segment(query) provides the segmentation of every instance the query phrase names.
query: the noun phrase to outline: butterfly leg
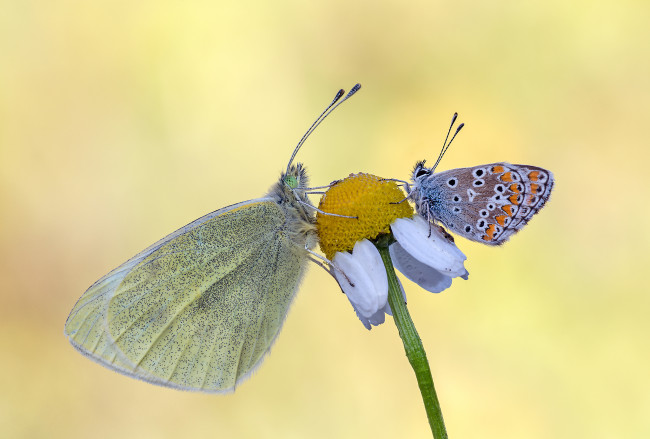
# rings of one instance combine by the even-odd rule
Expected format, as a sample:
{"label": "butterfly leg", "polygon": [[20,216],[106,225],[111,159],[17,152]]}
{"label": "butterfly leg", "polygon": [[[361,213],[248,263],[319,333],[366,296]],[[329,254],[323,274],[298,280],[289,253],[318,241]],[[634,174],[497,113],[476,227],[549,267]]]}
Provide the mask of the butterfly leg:
{"label": "butterfly leg", "polygon": [[312,256],[311,260],[315,263],[320,266],[334,278],[333,270],[334,270],[340,273],[353,288],[354,284],[345,273],[345,272],[338,267],[330,260],[316,253],[307,247],[304,249]]}
{"label": "butterfly leg", "polygon": [[396,202],[391,202],[388,204],[400,204],[408,200],[409,197],[408,196],[406,197],[400,201]]}
{"label": "butterfly leg", "polygon": [[438,230],[448,242],[453,243],[455,242],[453,236],[447,232],[445,228],[441,225],[435,223],[435,218],[434,220],[431,216],[430,210],[427,206],[426,213],[427,211],[427,221],[429,225],[429,231],[428,238],[431,238],[432,228],[435,226]]}
{"label": "butterfly leg", "polygon": [[332,213],[325,212],[321,210],[310,204],[304,202],[298,199],[296,201],[301,204],[323,215],[333,216],[337,217],[354,219],[358,219],[358,216],[349,216]]}
{"label": "butterfly leg", "polygon": [[446,229],[440,225],[436,225],[436,226],[445,239],[451,243],[454,243],[454,237],[446,231]]}
{"label": "butterfly leg", "polygon": [[[406,190],[407,194],[411,195],[411,191],[410,186],[408,182],[403,180],[390,178],[382,178],[381,181],[391,181],[400,183]],[[409,197],[408,195],[406,199],[410,198]],[[398,203],[405,201],[403,200]],[[390,204],[394,204],[396,203],[392,203]]]}

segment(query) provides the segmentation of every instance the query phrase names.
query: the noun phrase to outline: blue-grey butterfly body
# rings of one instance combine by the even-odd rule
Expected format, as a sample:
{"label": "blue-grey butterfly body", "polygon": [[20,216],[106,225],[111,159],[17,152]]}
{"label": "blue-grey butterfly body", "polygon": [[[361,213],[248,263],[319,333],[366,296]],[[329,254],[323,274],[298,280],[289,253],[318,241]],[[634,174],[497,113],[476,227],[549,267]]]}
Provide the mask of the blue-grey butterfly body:
{"label": "blue-grey butterfly body", "polygon": [[426,219],[432,222],[439,222],[452,232],[468,239],[490,245],[500,245],[518,231],[543,207],[550,195],[554,182],[553,175],[550,171],[530,165],[514,165],[506,163],[495,163],[434,173],[432,168],[425,167],[425,161],[417,162],[413,171],[409,197],[415,202],[417,212]]}

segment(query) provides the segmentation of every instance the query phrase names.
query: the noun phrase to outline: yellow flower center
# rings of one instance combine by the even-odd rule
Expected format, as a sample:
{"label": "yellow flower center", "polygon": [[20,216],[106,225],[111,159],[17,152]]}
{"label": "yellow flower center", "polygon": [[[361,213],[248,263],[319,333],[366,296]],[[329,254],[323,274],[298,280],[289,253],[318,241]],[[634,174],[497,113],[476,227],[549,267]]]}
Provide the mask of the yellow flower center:
{"label": "yellow flower center", "polygon": [[318,208],[327,213],[357,217],[358,218],[343,218],[325,214],[317,213],[316,225],[321,249],[327,258],[331,260],[336,252],[351,251],[357,241],[365,239],[375,239],[378,235],[390,233],[389,225],[398,218],[414,216],[413,209],[405,199],[405,195],[395,182],[385,180],[375,175],[360,173],[351,175],[343,180],[337,182],[322,196]]}

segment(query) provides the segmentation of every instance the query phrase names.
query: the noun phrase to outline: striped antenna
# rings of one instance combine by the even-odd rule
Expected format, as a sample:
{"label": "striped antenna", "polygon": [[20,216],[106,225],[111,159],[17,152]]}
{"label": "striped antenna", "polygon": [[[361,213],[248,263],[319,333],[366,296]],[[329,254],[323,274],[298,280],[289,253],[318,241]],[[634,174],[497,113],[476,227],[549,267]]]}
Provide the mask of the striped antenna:
{"label": "striped antenna", "polygon": [[339,90],[333,100],[313,123],[302,137],[294,150],[288,163],[286,173],[289,174],[289,169],[297,153],[307,139],[326,117],[330,114],[340,105],[356,93],[362,86],[358,83],[344,96],[345,92],[343,89]]}
{"label": "striped antenna", "polygon": [[455,123],[459,113],[454,113],[449,129],[442,148],[438,158],[431,170],[432,174],[455,138],[459,131],[464,127],[464,123],[462,123],[457,127],[455,132],[448,144],[447,141],[450,133]]}

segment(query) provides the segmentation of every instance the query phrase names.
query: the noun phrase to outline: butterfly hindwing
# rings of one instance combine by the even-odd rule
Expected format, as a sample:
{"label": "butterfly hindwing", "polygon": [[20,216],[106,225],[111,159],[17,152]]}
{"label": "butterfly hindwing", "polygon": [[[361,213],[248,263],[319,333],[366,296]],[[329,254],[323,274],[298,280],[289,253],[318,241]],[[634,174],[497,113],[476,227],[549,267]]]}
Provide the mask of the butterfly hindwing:
{"label": "butterfly hindwing", "polygon": [[500,245],[520,229],[542,208],[549,197],[553,184],[553,176],[551,172],[538,167],[526,165],[514,165],[501,162],[466,168],[460,168],[426,175],[422,172],[428,168],[416,167],[414,174],[414,197],[419,213],[427,219],[441,222],[452,232],[471,240],[491,245]]}
{"label": "butterfly hindwing", "polygon": [[291,239],[285,229],[287,214],[271,197],[237,204],[209,214],[163,239],[113,271],[92,286],[77,303],[66,324],[66,332],[77,349],[108,367],[131,376],[162,385],[184,389],[214,392],[231,390],[259,364],[278,333],[305,269],[304,248]]}

